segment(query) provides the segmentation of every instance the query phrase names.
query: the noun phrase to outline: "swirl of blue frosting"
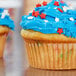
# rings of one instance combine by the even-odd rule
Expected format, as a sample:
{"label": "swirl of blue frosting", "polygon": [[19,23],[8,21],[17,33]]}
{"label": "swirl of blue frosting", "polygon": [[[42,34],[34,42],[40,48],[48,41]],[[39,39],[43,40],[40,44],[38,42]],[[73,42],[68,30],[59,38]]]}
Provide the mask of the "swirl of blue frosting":
{"label": "swirl of blue frosting", "polygon": [[[20,25],[22,26],[22,28],[26,30],[29,29],[40,32],[46,34],[58,34],[58,30],[59,28],[62,29],[63,32],[59,31],[62,33],[60,34],[63,34],[68,37],[71,37],[76,38],[76,11],[72,9],[70,9],[70,7],[65,3],[61,3],[61,1],[59,0],[53,0],[53,1],[46,5],[46,6],[37,7],[36,6],[35,11],[39,11],[39,14],[43,13],[46,14],[46,18],[42,19],[39,15],[36,17],[31,15],[33,14],[31,12],[29,15],[25,15],[22,17],[22,21]],[[59,2],[59,6],[54,5],[55,1]]]}
{"label": "swirl of blue frosting", "polygon": [[[5,10],[4,8],[0,8],[0,26],[6,26],[9,27],[11,30],[14,30],[15,27],[14,22],[10,17],[8,12],[8,10]],[[6,11],[6,12],[5,12]]]}

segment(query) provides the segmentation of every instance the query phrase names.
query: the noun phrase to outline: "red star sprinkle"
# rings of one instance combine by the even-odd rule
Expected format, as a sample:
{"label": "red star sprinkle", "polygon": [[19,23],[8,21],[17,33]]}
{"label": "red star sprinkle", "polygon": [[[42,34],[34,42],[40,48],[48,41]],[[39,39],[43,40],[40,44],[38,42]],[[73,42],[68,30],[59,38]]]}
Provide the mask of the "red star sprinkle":
{"label": "red star sprinkle", "polygon": [[45,19],[46,18],[46,14],[43,13],[40,15],[41,19]]}
{"label": "red star sprinkle", "polygon": [[63,3],[65,2],[61,0],[60,2]]}
{"label": "red star sprinkle", "polygon": [[35,12],[35,10],[33,10],[32,16],[34,16]]}
{"label": "red star sprinkle", "polygon": [[59,8],[57,8],[62,14],[63,12],[63,10]]}
{"label": "red star sprinkle", "polygon": [[75,22],[75,24],[76,24],[76,23]]}
{"label": "red star sprinkle", "polygon": [[38,17],[39,13],[39,11],[36,11],[34,15],[36,17]]}
{"label": "red star sprinkle", "polygon": [[41,4],[37,3],[39,4],[36,4],[36,7],[41,7]]}
{"label": "red star sprinkle", "polygon": [[44,5],[42,6],[45,6],[47,5],[47,2],[45,1],[44,0],[42,4]]}
{"label": "red star sprinkle", "polygon": [[59,34],[63,33],[63,29],[62,28],[58,28],[57,33],[59,33]]}
{"label": "red star sprinkle", "polygon": [[57,1],[55,1],[54,5],[57,6],[59,6],[59,2]]}
{"label": "red star sprinkle", "polygon": [[36,11],[34,10],[32,14],[32,16],[38,17],[39,13],[39,11],[34,12]]}

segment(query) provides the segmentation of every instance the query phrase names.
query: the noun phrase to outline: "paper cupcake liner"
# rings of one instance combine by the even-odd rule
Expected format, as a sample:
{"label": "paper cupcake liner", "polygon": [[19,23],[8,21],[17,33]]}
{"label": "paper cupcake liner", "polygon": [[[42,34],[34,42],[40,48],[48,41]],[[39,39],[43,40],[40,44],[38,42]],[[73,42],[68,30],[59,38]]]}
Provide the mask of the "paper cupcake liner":
{"label": "paper cupcake liner", "polygon": [[43,42],[45,43],[41,42],[34,41],[30,40],[32,41],[25,41],[28,57],[29,63],[31,67],[43,69],[51,69],[56,70],[61,69],[59,70],[68,69],[76,69],[76,44],[74,43],[47,43]]}
{"label": "paper cupcake liner", "polygon": [[7,36],[7,34],[1,34],[0,37],[0,58],[4,57],[3,56],[5,44]]}

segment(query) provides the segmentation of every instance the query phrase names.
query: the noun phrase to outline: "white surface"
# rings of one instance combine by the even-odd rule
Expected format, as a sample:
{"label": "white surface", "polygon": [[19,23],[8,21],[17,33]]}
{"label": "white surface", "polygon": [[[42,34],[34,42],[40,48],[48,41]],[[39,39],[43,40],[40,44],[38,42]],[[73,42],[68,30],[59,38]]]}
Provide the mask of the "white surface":
{"label": "white surface", "polygon": [[14,0],[0,0],[0,8],[10,8],[8,7],[13,8],[17,8],[21,7],[22,3],[22,1]]}
{"label": "white surface", "polygon": [[67,4],[73,6],[71,7],[76,9],[76,0],[64,0]]}

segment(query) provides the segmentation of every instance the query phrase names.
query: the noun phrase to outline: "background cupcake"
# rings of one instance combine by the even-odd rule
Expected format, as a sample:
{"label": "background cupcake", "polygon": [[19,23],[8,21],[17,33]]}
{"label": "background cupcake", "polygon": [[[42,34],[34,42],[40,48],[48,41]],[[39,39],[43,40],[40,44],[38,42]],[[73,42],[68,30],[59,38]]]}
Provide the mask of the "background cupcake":
{"label": "background cupcake", "polygon": [[21,25],[23,29],[22,28],[21,34],[25,41],[25,45],[27,49],[28,58],[29,60],[30,66],[37,68],[44,69],[54,69],[52,70],[61,69],[76,69],[76,61],[75,63],[76,57],[76,53],[75,49],[76,51],[75,45],[76,47],[76,30],[75,32],[76,26],[76,11],[69,7],[66,3],[61,0],[62,1],[58,0],[54,0],[48,4],[45,0],[42,4],[37,4],[35,10],[34,8],[33,12],[26,16],[25,14],[22,18],[22,20]]}
{"label": "background cupcake", "polygon": [[14,23],[11,19],[9,15],[8,10],[4,9],[5,8],[0,8],[0,58],[3,57],[4,49],[5,44],[8,34],[10,30],[14,30]]}

